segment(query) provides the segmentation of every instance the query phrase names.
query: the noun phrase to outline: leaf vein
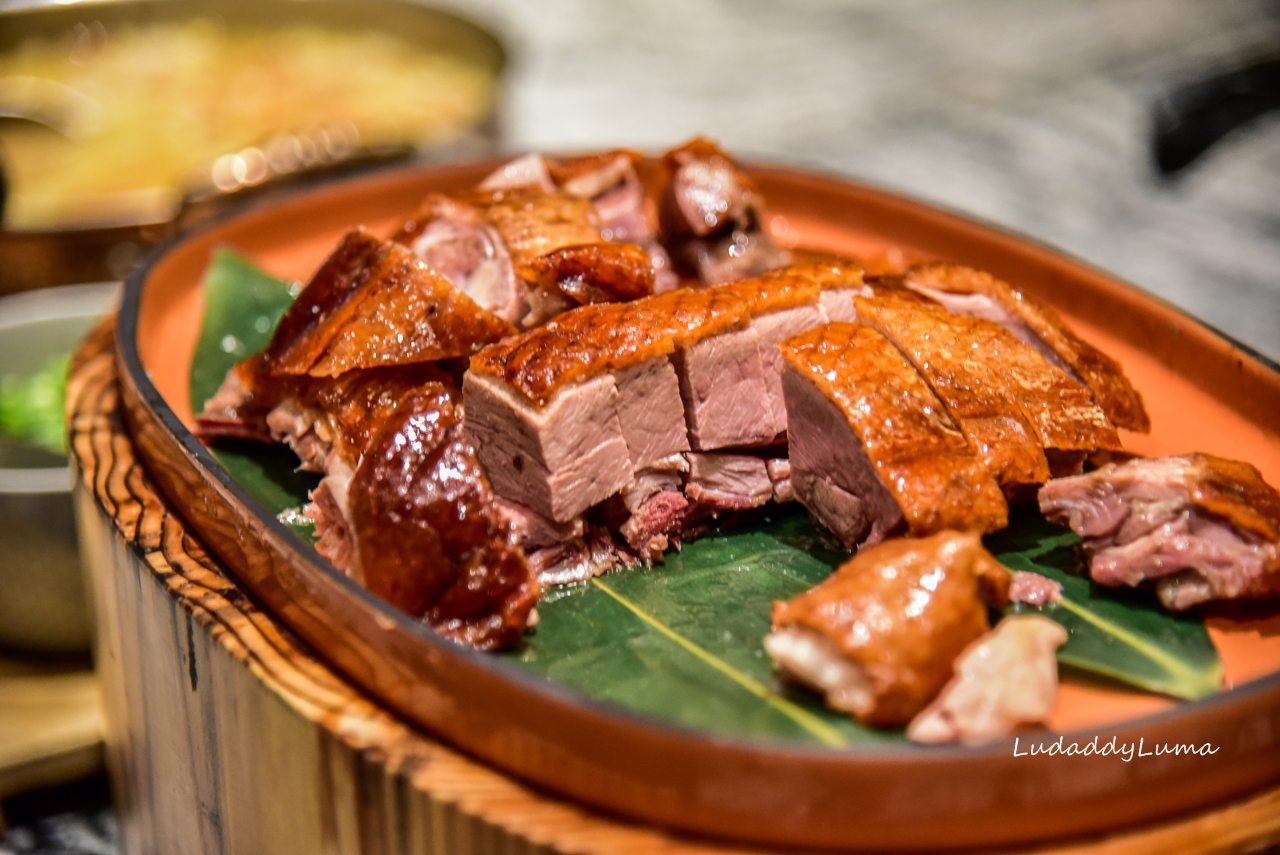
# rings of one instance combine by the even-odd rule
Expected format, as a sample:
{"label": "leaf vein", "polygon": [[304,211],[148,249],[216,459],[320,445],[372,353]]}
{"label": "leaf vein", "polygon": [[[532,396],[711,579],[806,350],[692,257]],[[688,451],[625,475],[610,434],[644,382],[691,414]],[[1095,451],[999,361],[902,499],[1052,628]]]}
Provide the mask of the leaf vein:
{"label": "leaf vein", "polygon": [[766,686],[738,670],[726,662],[669,627],[628,599],[615,591],[598,579],[591,579],[592,583],[630,611],[641,620],[703,662],[789,718],[825,745],[836,747],[845,746],[849,743],[839,731],[805,710],[771,692]]}

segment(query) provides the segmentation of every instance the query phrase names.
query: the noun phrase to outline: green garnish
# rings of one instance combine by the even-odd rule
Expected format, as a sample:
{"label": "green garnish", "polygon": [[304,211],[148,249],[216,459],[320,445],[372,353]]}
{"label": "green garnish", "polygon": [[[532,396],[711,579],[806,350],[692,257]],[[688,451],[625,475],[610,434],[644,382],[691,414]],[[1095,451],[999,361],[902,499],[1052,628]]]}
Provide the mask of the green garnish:
{"label": "green garnish", "polygon": [[0,434],[17,442],[36,446],[60,454],[66,454],[66,430],[63,411],[69,359],[69,353],[50,358],[35,374],[25,377],[9,374],[0,379]]}

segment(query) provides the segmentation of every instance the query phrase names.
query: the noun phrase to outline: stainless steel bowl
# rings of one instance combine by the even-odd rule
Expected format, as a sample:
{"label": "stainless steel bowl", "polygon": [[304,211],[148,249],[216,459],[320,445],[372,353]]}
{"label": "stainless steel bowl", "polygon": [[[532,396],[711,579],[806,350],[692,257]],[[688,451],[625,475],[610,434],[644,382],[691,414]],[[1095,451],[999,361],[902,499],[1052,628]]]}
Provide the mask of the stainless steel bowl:
{"label": "stainless steel bowl", "polygon": [[[486,29],[466,19],[407,0],[77,0],[37,1],[0,9],[0,53],[11,49],[30,37],[59,38],[78,24],[165,23],[211,16],[230,23],[269,27],[305,23],[341,29],[372,29],[392,33],[427,49],[467,59],[492,73],[498,86],[507,55],[500,41]],[[416,157],[432,160],[461,156],[474,157],[491,153],[497,142],[496,102],[486,116],[474,127],[439,148],[421,152],[408,144],[353,149],[302,168],[271,174],[249,186],[222,188],[215,183],[189,193],[176,217],[161,222],[132,220],[81,227],[34,229],[0,228],[0,293],[68,283],[121,278],[145,251],[180,229],[219,212],[227,204],[326,174],[355,171]],[[6,116],[6,106],[0,102],[0,119]]]}
{"label": "stainless steel bowl", "polygon": [[[25,650],[67,653],[89,649],[91,625],[77,547],[67,458],[0,438],[0,646]],[[0,374],[31,375],[52,357],[71,351],[95,322],[114,306],[119,290],[117,282],[52,288],[0,298]]]}

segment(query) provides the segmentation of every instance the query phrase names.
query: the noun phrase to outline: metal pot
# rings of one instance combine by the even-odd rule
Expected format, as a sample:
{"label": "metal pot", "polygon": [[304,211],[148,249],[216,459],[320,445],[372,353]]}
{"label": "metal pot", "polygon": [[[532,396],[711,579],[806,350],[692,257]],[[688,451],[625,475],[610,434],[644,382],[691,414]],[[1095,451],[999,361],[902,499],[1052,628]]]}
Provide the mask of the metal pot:
{"label": "metal pot", "polygon": [[[496,102],[488,114],[474,127],[442,147],[422,152],[407,144],[367,148],[355,147],[283,172],[273,169],[250,185],[227,187],[215,181],[202,188],[178,188],[188,193],[178,214],[172,220],[136,219],[84,227],[37,229],[0,228],[0,294],[58,284],[120,279],[145,251],[181,228],[218,213],[226,204],[323,175],[367,169],[416,157],[433,160],[459,156],[473,157],[490,153],[497,142]],[[218,18],[230,25],[277,26],[306,23],[338,29],[370,28],[396,34],[422,47],[469,60],[491,71],[497,80],[506,62],[505,50],[493,33],[468,20],[407,0],[81,0],[77,2],[40,2],[0,10],[0,52],[9,51],[29,37],[58,37],[77,25],[178,22],[201,16]],[[0,101],[0,118],[33,119],[52,127],[52,117],[32,117]],[[306,131],[293,129],[304,145],[309,142]],[[0,189],[3,193],[3,174],[0,170]]]}

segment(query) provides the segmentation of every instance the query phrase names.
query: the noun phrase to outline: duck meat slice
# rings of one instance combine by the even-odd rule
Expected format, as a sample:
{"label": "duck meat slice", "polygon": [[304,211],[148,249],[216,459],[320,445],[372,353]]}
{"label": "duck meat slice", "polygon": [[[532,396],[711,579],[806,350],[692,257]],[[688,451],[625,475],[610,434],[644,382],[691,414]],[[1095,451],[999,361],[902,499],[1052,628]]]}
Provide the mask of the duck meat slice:
{"label": "duck meat slice", "polygon": [[1058,673],[1056,651],[1067,639],[1067,632],[1059,623],[1039,615],[1025,614],[1006,617],[992,630],[969,645],[954,662],[954,675],[934,701],[911,721],[907,729],[908,738],[916,742],[937,743],[958,741],[967,744],[981,744],[1006,738],[1020,726],[1043,724],[1053,712],[1057,699]]}
{"label": "duck meat slice", "polygon": [[982,546],[977,534],[945,531],[927,538],[894,540],[864,550],[837,569],[826,581],[786,602],[774,602],[771,631],[763,645],[783,676],[822,692],[829,706],[851,714],[866,725],[896,728],[907,724],[936,697],[953,675],[953,660],[989,629],[988,606],[1004,606],[1009,573]]}
{"label": "duck meat slice", "polygon": [[[691,447],[703,451],[774,444],[784,438],[788,429],[782,390],[783,361],[780,346],[784,340],[829,322],[824,302],[829,294],[842,294],[852,302],[852,296],[864,289],[861,268],[849,263],[829,260],[804,262],[764,273],[759,276],[708,289],[737,305],[741,316],[733,327],[684,338],[673,356],[681,386]],[[667,301],[690,301],[698,298],[668,296]]]}
{"label": "duck meat slice", "polygon": [[683,410],[679,380],[670,358],[658,357],[616,369],[614,374],[617,391],[616,408],[622,433],[633,469],[639,471],[690,449]]}
{"label": "duck meat slice", "polygon": [[550,192],[558,190],[591,202],[600,225],[601,235],[605,240],[635,244],[645,249],[654,268],[654,293],[661,293],[678,287],[680,283],[665,248],[657,239],[656,208],[641,178],[638,167],[645,159],[637,151],[614,149],[570,158],[553,158],[535,154],[525,155],[505,164],[485,179],[478,187],[482,190],[508,190],[520,188],[532,188]]}
{"label": "duck meat slice", "polygon": [[480,191],[536,190],[546,193],[561,191],[592,203],[601,227],[601,234],[606,240],[633,243],[643,245],[657,237],[654,217],[636,166],[643,157],[637,151],[614,149],[568,158],[555,158],[533,153],[520,156],[499,167],[477,186]]}
{"label": "duck meat slice", "polygon": [[477,186],[478,190],[487,192],[524,189],[534,189],[552,193],[557,189],[550,172],[548,161],[543,155],[536,153],[529,153],[517,157],[499,167],[483,179]]}
{"label": "duck meat slice", "polygon": [[773,501],[777,503],[785,503],[795,501],[796,497],[791,478],[791,468],[789,458],[784,457],[766,458],[766,469],[772,485]]}
{"label": "duck meat slice", "polygon": [[1083,548],[1090,557],[1090,577],[1100,584],[1137,586],[1151,581],[1162,604],[1180,611],[1210,600],[1251,599],[1280,594],[1280,494],[1249,464],[1200,453],[1186,455],[1107,464],[1088,474],[1053,480],[1039,490],[1040,508],[1048,519],[1067,525],[1084,538]]}
{"label": "duck meat slice", "polygon": [[[638,370],[645,362],[666,360],[663,343],[647,326],[628,320],[632,304],[599,304],[567,312],[541,327],[488,347],[474,357],[462,383],[467,412],[466,426],[500,495],[557,522],[566,522],[617,492],[633,478],[632,455],[662,457],[688,446],[683,439],[683,412],[668,413],[656,405],[646,414],[648,431],[632,451],[618,415],[619,395],[615,369],[636,368],[635,382],[661,390],[663,377],[660,364],[651,372]],[[677,447],[669,453],[647,439],[655,434],[672,435]],[[670,393],[654,401],[672,406]]]}
{"label": "duck meat slice", "polygon": [[529,554],[529,562],[542,586],[578,584],[618,568],[637,565],[638,558],[615,538],[612,532],[600,527],[592,526],[583,534],[565,542],[538,549]]}
{"label": "duck meat slice", "polygon": [[1016,571],[1012,575],[1009,591],[1009,598],[1012,603],[1019,603],[1038,607],[1061,602],[1063,590],[1061,583],[1040,574],[1029,571]]}
{"label": "duck meat slice", "polygon": [[716,452],[711,454],[694,452],[686,455],[689,466],[685,488],[686,495],[691,504],[689,516],[694,519],[717,515],[725,511],[742,511],[760,506],[772,500],[774,492],[773,482],[769,474],[766,458],[754,455]]}
{"label": "duck meat slice", "polygon": [[905,354],[947,406],[1008,497],[1032,497],[1035,488],[1053,475],[1075,474],[1088,453],[1121,449],[1117,433],[1088,390],[1042,358],[1040,354],[993,321],[948,313],[942,306],[889,294],[856,300],[860,320],[881,332]]}
{"label": "duck meat slice", "polygon": [[691,467],[685,454],[676,454],[635,471],[632,481],[605,505],[604,510],[611,527],[617,531],[646,566],[660,562],[667,548],[678,543],[690,506],[684,491],[684,477]]}
{"label": "duck meat slice", "polygon": [[782,381],[788,416],[791,479],[797,498],[849,548],[872,544],[901,531],[918,537],[946,529],[991,532],[1007,525],[1007,505],[997,484],[935,394],[897,348],[875,330],[861,325],[833,323],[782,343],[786,366]]}
{"label": "duck meat slice", "polygon": [[755,182],[731,158],[711,140],[700,137],[666,153],[664,160],[666,177],[659,207],[660,232],[675,261],[705,284],[717,284],[746,278],[790,263],[789,253],[774,242],[763,227],[764,201]]}
{"label": "duck meat slice", "polygon": [[402,245],[380,240],[361,228],[347,234],[282,317],[263,356],[263,367],[268,373],[330,377],[355,369],[433,361],[468,355],[484,345],[516,332],[512,326],[479,306]]}
{"label": "duck meat slice", "polygon": [[[275,374],[308,374],[314,377],[334,377],[351,370],[434,361],[469,355],[484,345],[515,333],[515,328],[483,308],[403,246],[378,240],[376,249],[367,255],[349,252],[348,246],[367,247],[371,235],[358,229],[347,236],[284,315],[264,354],[264,368]],[[351,281],[345,289],[313,288],[314,283],[343,279]],[[343,269],[352,256],[360,258],[359,270]]]}
{"label": "duck meat slice", "polygon": [[717,291],[683,289],[633,302],[587,306],[563,314],[543,326],[486,348],[474,357],[462,384],[468,413],[467,425],[500,494],[562,523],[620,490],[631,481],[635,470],[690,449],[680,385],[670,359],[681,343],[746,324],[746,309],[735,295]]}
{"label": "duck meat slice", "polygon": [[798,249],[792,251],[793,262],[790,266],[795,272],[804,271],[816,281],[821,290],[819,301],[828,322],[857,322],[855,298],[861,296],[873,296],[878,292],[873,283],[868,281],[863,268],[857,261],[841,255],[821,251]]}
{"label": "duck meat slice", "polygon": [[616,408],[618,394],[613,374],[602,373],[566,387],[540,405],[526,399],[494,377],[473,370],[466,373],[463,386],[467,412],[466,428],[499,494],[559,523],[568,522],[613,494],[632,479],[633,470]]}
{"label": "duck meat slice", "polygon": [[[493,293],[492,299],[501,302],[503,316],[531,328],[567,309],[582,304],[628,300],[654,293],[654,268],[648,253],[637,245],[606,241],[600,230],[599,221],[590,201],[559,190],[549,192],[528,186],[513,189],[474,193],[453,198],[432,195],[392,239],[413,249],[431,263],[438,257],[445,265],[441,273],[459,277],[454,284],[471,293],[474,279]],[[522,317],[513,317],[520,305],[528,309]]]}
{"label": "duck meat slice", "polygon": [[623,488],[641,470],[676,453],[770,443],[785,426],[774,411],[769,383],[775,368],[762,357],[754,320],[779,323],[764,333],[768,340],[790,329],[780,319],[796,312],[807,324],[824,320],[818,300],[821,289],[860,280],[860,268],[842,269],[838,272],[784,271],[739,283],[702,289],[683,289],[626,303],[586,306],[563,314],[543,326],[485,348],[474,357],[462,384],[468,411],[467,425],[500,495],[563,523]]}
{"label": "duck meat slice", "polygon": [[607,240],[626,242],[646,246],[656,241],[656,210],[648,198],[636,166],[641,159],[640,153],[628,150],[616,149],[572,158],[550,159],[548,163],[550,174],[557,187],[569,194],[590,200],[600,221],[602,234]]}
{"label": "duck meat slice", "polygon": [[549,164],[553,179],[564,192],[590,200],[599,219],[602,236],[607,240],[638,245],[647,253],[654,271],[653,293],[662,293],[679,287],[681,283],[666,249],[658,239],[656,205],[647,192],[636,168],[642,157],[636,152],[625,150],[614,150],[570,159],[552,159]]}
{"label": "duck meat slice", "polygon": [[1125,375],[1121,364],[1077,336],[1054,311],[1024,293],[982,271],[949,264],[931,263],[910,267],[904,279],[908,286],[937,300],[953,313],[985,318],[1000,324],[1038,351],[1052,363],[1089,388],[1111,422],[1120,427],[1144,433],[1150,432],[1150,420],[1140,395]]}
{"label": "duck meat slice", "polygon": [[499,509],[512,526],[520,545],[531,555],[534,550],[541,547],[558,544],[580,537],[586,532],[585,522],[582,517],[576,517],[564,523],[559,523],[537,513],[530,508],[505,499],[498,499]]}
{"label": "duck meat slice", "polygon": [[480,207],[439,194],[431,194],[392,239],[407,246],[431,267],[445,277],[482,307],[509,323],[517,324],[529,313],[526,286],[516,274],[506,243],[495,227],[484,220]]}
{"label": "duck meat slice", "polygon": [[[827,323],[830,319],[821,301],[823,293],[841,290],[836,287],[824,289],[821,276],[830,274],[831,267],[803,265],[786,267],[737,284],[742,291],[753,286],[757,291],[745,299],[759,303],[763,297],[775,303],[767,311],[753,310],[750,327],[757,340],[763,377],[772,422],[770,430],[775,438],[785,435],[787,428],[785,404],[783,399],[781,379],[783,365],[780,345],[784,340]],[[861,282],[860,269],[854,267],[851,277]]]}

